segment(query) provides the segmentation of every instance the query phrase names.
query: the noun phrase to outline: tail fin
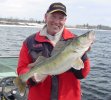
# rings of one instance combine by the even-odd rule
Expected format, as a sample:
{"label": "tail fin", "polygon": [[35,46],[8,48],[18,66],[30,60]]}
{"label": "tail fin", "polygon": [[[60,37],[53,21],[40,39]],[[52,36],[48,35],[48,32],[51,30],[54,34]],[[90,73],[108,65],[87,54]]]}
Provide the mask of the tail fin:
{"label": "tail fin", "polygon": [[26,87],[26,83],[21,80],[20,77],[16,77],[13,82],[14,82],[14,83],[17,87],[21,95],[24,95],[25,93]]}

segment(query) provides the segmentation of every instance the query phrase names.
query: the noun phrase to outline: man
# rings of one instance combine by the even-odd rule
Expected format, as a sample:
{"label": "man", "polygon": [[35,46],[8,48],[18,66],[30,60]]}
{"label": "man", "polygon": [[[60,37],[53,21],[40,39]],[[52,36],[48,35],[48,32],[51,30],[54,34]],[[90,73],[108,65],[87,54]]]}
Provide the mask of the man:
{"label": "man", "polygon": [[[77,37],[67,29],[64,27],[67,17],[66,8],[64,4],[57,2],[59,3],[55,3],[51,4],[45,15],[45,19],[46,25],[43,27],[41,31],[28,37],[23,43],[23,45],[21,49],[20,54],[17,71],[19,76],[20,75],[23,74],[27,72],[34,66],[30,66],[30,63],[32,63],[40,56],[48,57],[53,56],[54,53],[59,52],[59,51],[64,45],[67,41],[71,39]],[[76,70],[72,68],[66,72],[59,75],[54,76],[50,76],[50,75],[46,77],[37,75],[37,73],[34,73],[33,77],[30,78],[27,82],[29,86],[28,100],[81,100],[81,94],[80,81],[79,79],[85,78],[89,72],[90,68],[90,65],[89,60],[86,54],[85,53],[81,59],[83,60],[84,64],[84,68],[80,70]]]}

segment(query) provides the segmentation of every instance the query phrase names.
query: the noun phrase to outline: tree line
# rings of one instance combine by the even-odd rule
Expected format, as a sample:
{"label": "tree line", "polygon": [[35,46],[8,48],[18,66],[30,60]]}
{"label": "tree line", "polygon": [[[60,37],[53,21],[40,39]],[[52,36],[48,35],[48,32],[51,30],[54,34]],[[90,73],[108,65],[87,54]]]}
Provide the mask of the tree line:
{"label": "tree line", "polygon": [[12,22],[13,24],[13,22],[17,23],[18,22],[22,22],[27,23],[25,22],[30,23],[45,23],[44,20],[40,21],[41,20],[36,20],[32,18],[28,19],[24,19],[12,18],[0,18],[0,22],[6,21],[7,22]]}
{"label": "tree line", "polygon": [[[14,25],[20,25],[19,21],[20,22],[27,23],[35,23],[42,24],[46,22],[44,20],[40,21],[42,20],[36,20],[32,18],[28,19],[24,19],[12,18],[0,18],[0,24],[7,24],[11,25],[9,24]],[[80,25],[76,25],[75,28],[79,28],[88,29],[100,29],[107,30],[111,30],[111,27],[99,24],[100,25],[89,25],[88,23],[86,24]],[[74,26],[67,26],[66,24],[66,27],[70,27],[74,28]]]}
{"label": "tree line", "polygon": [[91,29],[98,29],[107,30],[111,30],[111,27],[99,24],[100,25],[89,25],[88,23],[86,24],[81,25],[77,25],[74,27],[78,28]]}

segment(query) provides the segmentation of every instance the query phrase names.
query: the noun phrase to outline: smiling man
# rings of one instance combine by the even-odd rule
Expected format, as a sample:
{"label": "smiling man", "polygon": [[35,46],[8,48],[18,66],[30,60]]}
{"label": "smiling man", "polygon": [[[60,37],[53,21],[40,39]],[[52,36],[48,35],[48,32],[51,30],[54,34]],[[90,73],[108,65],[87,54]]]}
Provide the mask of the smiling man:
{"label": "smiling man", "polygon": [[[68,42],[68,40],[75,38],[76,36],[67,29],[65,28],[65,24],[67,17],[66,6],[63,4],[59,2],[51,4],[45,15],[45,19],[46,25],[38,32],[37,33],[30,36],[23,42],[23,45],[20,52],[17,70],[18,74],[19,75],[23,74],[27,72],[32,68],[34,67],[32,63],[36,61],[39,63],[42,59],[40,59],[41,57],[42,56],[47,58],[52,56],[56,53],[60,51],[63,46]],[[34,73],[32,77],[26,81],[29,87],[28,100],[81,100],[81,95],[80,80],[78,80],[84,78],[88,75],[90,68],[90,66],[89,59],[85,53],[81,59],[83,60],[84,64],[84,68],[79,70],[72,68],[66,72],[62,73],[58,75],[53,76],[49,75],[47,77],[43,75],[39,75],[36,73]]]}

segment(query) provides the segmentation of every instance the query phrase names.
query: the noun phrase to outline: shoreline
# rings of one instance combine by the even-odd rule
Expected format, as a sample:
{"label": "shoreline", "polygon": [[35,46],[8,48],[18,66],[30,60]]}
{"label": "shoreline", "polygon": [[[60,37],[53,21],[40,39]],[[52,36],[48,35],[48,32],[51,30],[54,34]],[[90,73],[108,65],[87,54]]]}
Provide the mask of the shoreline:
{"label": "shoreline", "polygon": [[34,27],[41,28],[45,25],[38,25],[40,24],[36,25],[10,25],[4,24],[0,24],[0,27]]}
{"label": "shoreline", "polygon": [[[31,25],[10,25],[4,24],[0,24],[0,27],[28,27],[37,28],[41,28],[45,25],[43,24]],[[81,30],[88,30],[101,31],[111,31],[111,30],[98,29],[92,29],[80,28],[69,27],[65,27],[68,29]]]}

